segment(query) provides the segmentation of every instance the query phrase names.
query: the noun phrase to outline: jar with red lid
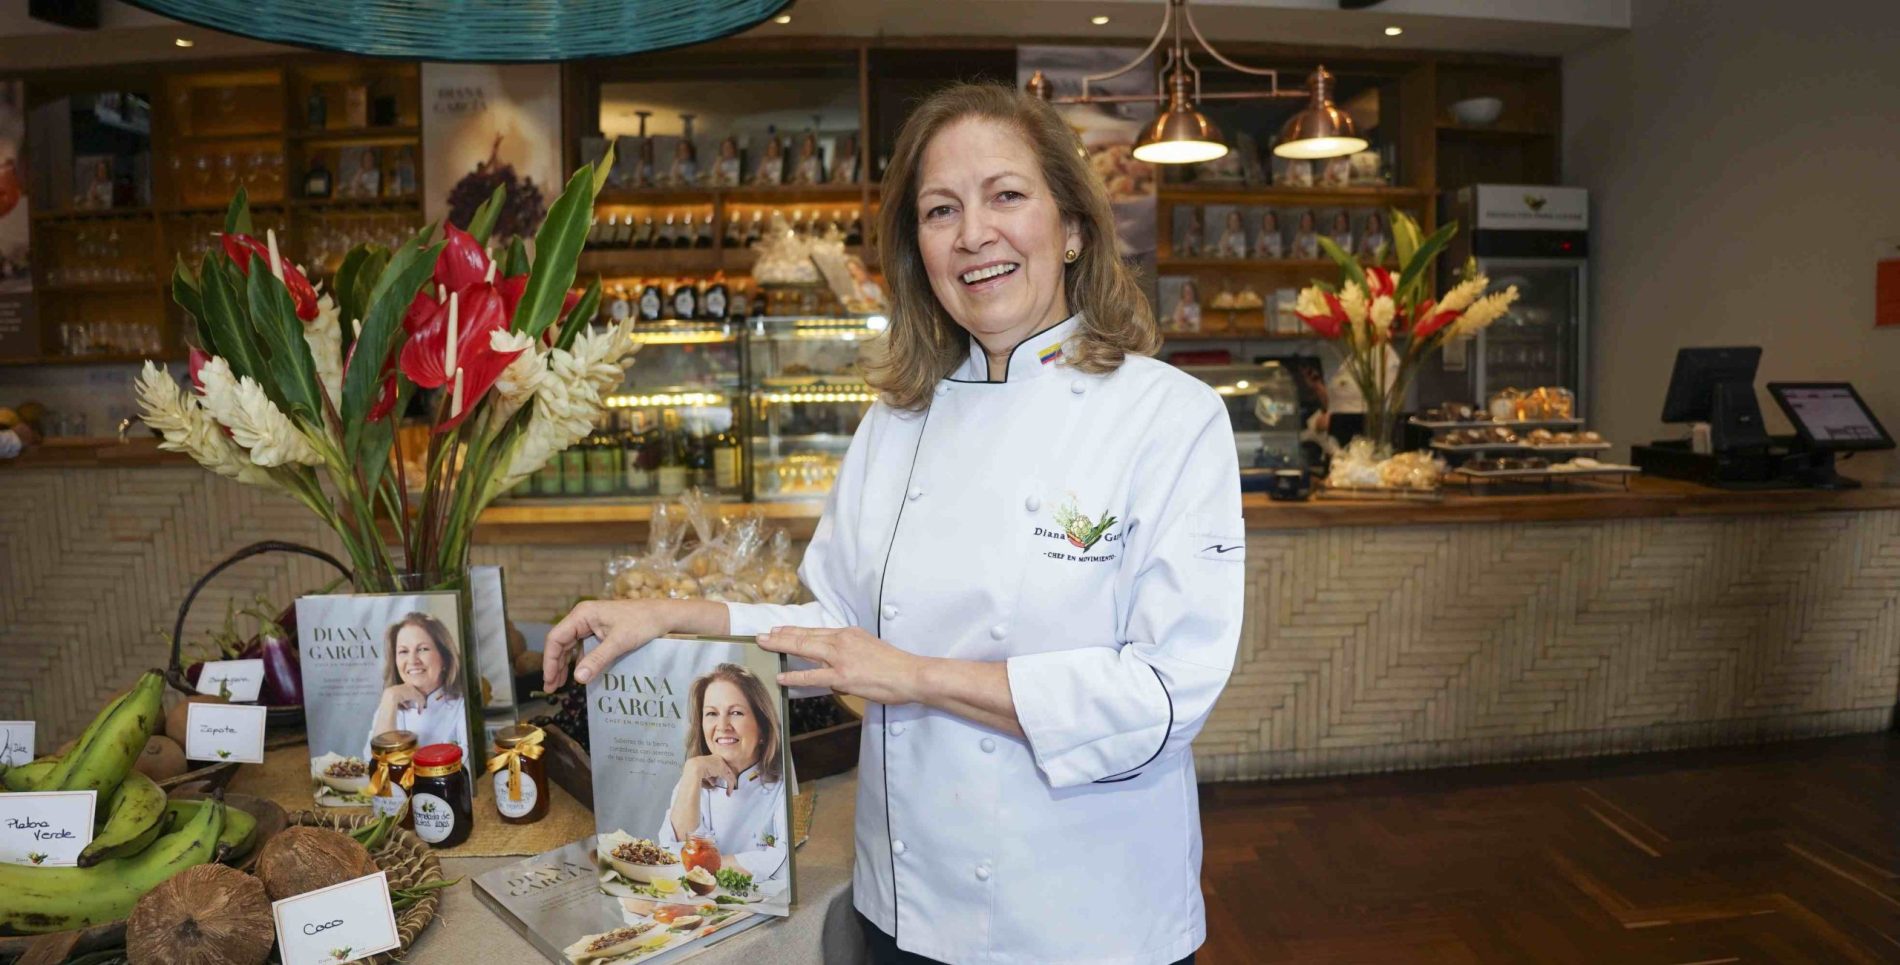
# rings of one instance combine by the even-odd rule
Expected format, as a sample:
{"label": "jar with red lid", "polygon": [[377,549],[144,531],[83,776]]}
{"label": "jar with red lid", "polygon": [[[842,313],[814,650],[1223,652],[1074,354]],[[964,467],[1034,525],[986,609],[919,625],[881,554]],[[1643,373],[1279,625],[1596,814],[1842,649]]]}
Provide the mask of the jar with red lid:
{"label": "jar with red lid", "polygon": [[471,780],[464,765],[462,747],[451,742],[424,746],[414,753],[411,772],[414,776],[410,803],[415,832],[424,842],[439,848],[453,847],[466,841],[472,828],[473,812]]}

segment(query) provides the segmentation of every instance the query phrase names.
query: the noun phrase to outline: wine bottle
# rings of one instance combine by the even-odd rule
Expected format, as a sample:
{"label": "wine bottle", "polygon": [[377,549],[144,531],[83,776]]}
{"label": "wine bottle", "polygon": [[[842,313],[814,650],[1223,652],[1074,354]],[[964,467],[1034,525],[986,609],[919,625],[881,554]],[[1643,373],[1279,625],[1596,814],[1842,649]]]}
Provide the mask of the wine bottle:
{"label": "wine bottle", "polygon": [[615,284],[607,304],[607,316],[613,322],[617,323],[627,320],[633,313],[633,306],[625,285]]}
{"label": "wine bottle", "polygon": [[713,485],[721,491],[734,492],[740,488],[740,452],[738,435],[730,424],[713,438]]}
{"label": "wine bottle", "polygon": [[639,410],[630,410],[619,440],[623,472],[623,484],[627,492],[637,495],[650,495],[654,487],[652,466],[643,461],[646,454],[645,445],[649,431],[646,412]]}
{"label": "wine bottle", "polygon": [[690,320],[699,318],[699,296],[696,281],[683,277],[676,282],[671,295],[671,305],[674,318],[681,320]]}
{"label": "wine bottle", "polygon": [[713,482],[713,466],[710,442],[703,418],[690,421],[686,437],[687,485],[692,488],[709,489]]}
{"label": "wine bottle", "polygon": [[735,250],[746,247],[746,235],[744,223],[737,215],[729,214],[726,221],[723,244],[725,248]]}
{"label": "wine bottle", "polygon": [[706,320],[721,321],[727,319],[730,306],[729,290],[722,273],[716,273],[710,284],[706,288],[701,300],[701,314]]}
{"label": "wine bottle", "polygon": [[614,440],[617,430],[618,414],[609,413],[586,438],[587,492],[591,495],[611,495],[618,491],[622,473],[619,447]]}
{"label": "wine bottle", "polygon": [[676,410],[667,409],[662,411],[662,424],[656,482],[658,494],[663,497],[677,496],[686,489],[687,471],[684,446],[684,434],[679,427],[679,416]]}
{"label": "wine bottle", "polygon": [[864,239],[861,211],[853,210],[850,224],[845,233],[845,245],[850,246],[863,245]]}
{"label": "wine bottle", "polygon": [[653,217],[648,213],[637,228],[630,236],[630,247],[637,249],[648,249],[653,247],[655,242],[655,225]]}
{"label": "wine bottle", "polygon": [[638,305],[638,317],[641,322],[651,322],[659,320],[665,310],[665,302],[659,282],[655,280],[648,280],[642,287]]}
{"label": "wine bottle", "polygon": [[763,238],[763,209],[755,209],[750,220],[745,238],[745,246],[749,248],[757,246]]}
{"label": "wine bottle", "polygon": [[710,249],[713,245],[713,221],[712,216],[709,212],[700,223],[698,231],[693,236],[693,247],[699,249]]}
{"label": "wine bottle", "polygon": [[617,217],[610,214],[609,220],[602,222],[597,217],[589,227],[583,246],[588,249],[598,249],[604,247],[605,239],[611,237],[611,230],[617,223]]}
{"label": "wine bottle", "polygon": [[668,212],[659,235],[655,240],[653,247],[657,249],[669,249],[676,247],[678,239],[676,215],[672,212]]}
{"label": "wine bottle", "polygon": [[332,195],[333,185],[332,175],[320,157],[313,159],[304,179],[304,195],[309,198],[327,198]]}

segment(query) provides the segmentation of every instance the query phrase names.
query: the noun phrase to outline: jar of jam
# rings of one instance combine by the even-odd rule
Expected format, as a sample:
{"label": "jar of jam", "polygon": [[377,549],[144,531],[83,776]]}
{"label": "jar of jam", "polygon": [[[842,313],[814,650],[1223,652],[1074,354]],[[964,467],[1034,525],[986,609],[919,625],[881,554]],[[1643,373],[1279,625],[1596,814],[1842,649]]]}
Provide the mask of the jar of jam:
{"label": "jar of jam", "polygon": [[415,834],[425,842],[437,848],[453,847],[464,842],[471,831],[473,810],[470,778],[464,766],[461,746],[451,743],[427,745],[414,752],[412,767],[414,778],[410,801]]}
{"label": "jar of jam", "polygon": [[722,861],[715,841],[710,831],[695,831],[680,852],[681,864],[685,871],[690,871],[696,867],[703,868],[709,873],[715,873],[721,869]]}
{"label": "jar of jam", "polygon": [[378,817],[400,813],[399,826],[414,831],[413,814],[403,806],[409,799],[414,779],[412,764],[418,741],[417,734],[406,730],[392,730],[375,736],[371,742],[372,768],[370,786],[372,811]]}
{"label": "jar of jam", "polygon": [[516,724],[499,729],[495,735],[491,763],[493,797],[502,821],[508,824],[530,824],[545,818],[550,807],[542,753],[543,729],[531,724]]}

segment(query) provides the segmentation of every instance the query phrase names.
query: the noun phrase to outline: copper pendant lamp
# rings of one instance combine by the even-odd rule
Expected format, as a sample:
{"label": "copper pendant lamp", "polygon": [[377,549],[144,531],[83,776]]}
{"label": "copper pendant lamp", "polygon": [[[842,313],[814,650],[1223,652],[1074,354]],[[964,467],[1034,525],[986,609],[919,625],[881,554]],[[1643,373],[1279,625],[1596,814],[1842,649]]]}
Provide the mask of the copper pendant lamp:
{"label": "copper pendant lamp", "polygon": [[[1113,71],[1084,77],[1080,96],[1053,96],[1048,82],[1039,71],[1024,87],[1030,94],[1061,104],[1093,104],[1127,102],[1152,102],[1166,104],[1154,121],[1145,126],[1132,153],[1136,159],[1151,163],[1184,164],[1216,160],[1229,152],[1217,126],[1197,109],[1200,101],[1305,97],[1310,103],[1284,125],[1274,153],[1282,157],[1314,159],[1341,156],[1366,149],[1368,143],[1358,136],[1352,119],[1332,102],[1333,75],[1320,66],[1309,77],[1308,89],[1281,88],[1276,70],[1253,68],[1238,64],[1217,51],[1200,32],[1186,0],[1167,0],[1162,24],[1149,45],[1128,64]],[[1227,93],[1206,93],[1200,90],[1200,72],[1183,38],[1183,26],[1203,51],[1221,64],[1240,73],[1267,78],[1265,90]],[[1091,84],[1120,76],[1140,65],[1171,36],[1162,69],[1162,89],[1151,95],[1111,95],[1091,93]]]}

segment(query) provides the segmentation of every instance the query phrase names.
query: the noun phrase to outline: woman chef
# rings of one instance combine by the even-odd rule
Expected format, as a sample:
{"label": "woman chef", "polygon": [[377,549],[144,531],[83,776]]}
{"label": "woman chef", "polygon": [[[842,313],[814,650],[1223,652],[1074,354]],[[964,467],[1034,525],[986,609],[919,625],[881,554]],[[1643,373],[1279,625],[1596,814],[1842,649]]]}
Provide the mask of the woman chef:
{"label": "woman chef", "polygon": [[1117,254],[1113,214],[1070,129],[1046,104],[1003,87],[962,84],[927,99],[905,123],[885,179],[881,253],[892,295],[891,324],[871,377],[881,396],[857,430],[800,571],[816,602],[787,607],[669,600],[582,603],[550,633],[543,671],[552,689],[578,641],[591,633],[604,641],[576,667],[586,681],[627,651],[665,632],[758,634],[761,645],[800,659],[781,682],[859,695],[870,702],[858,768],[854,897],[876,962],[1165,964],[1189,959],[1205,937],[1196,777],[1190,746],[1230,674],[1241,624],[1244,544],[1235,444],[1222,400],[1202,382],[1148,357],[1159,341],[1148,304]]}

